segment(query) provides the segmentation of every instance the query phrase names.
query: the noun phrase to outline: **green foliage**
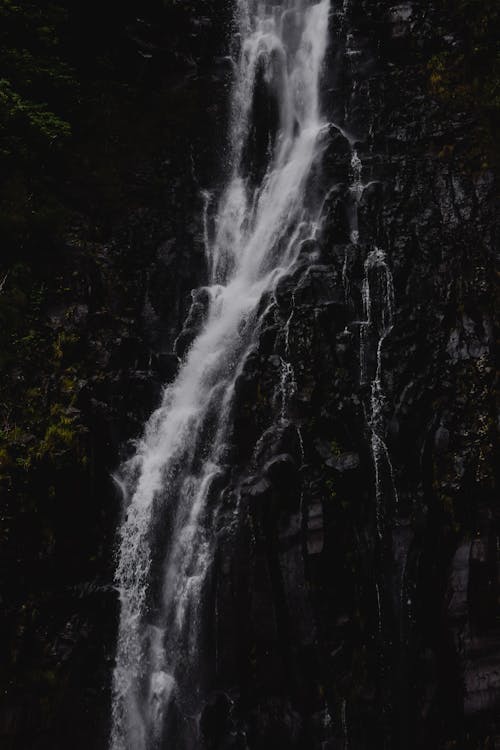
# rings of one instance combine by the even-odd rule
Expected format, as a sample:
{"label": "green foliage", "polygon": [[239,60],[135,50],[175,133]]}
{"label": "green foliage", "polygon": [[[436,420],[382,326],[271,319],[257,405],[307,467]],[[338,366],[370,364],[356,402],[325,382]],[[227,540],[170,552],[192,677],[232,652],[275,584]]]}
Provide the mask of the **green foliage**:
{"label": "green foliage", "polygon": [[335,487],[335,482],[331,479],[327,479],[325,482],[325,486],[327,490],[327,496],[329,500],[335,500],[337,496],[337,493]]}
{"label": "green foliage", "polygon": [[[476,122],[473,134],[473,145],[470,152],[471,161],[483,169],[500,162],[497,132],[500,119],[500,6],[496,0],[462,0],[458,3],[442,0],[448,18],[452,19],[456,32],[457,39],[451,48],[442,49],[430,58],[428,64],[430,91],[452,110],[473,114]],[[449,155],[450,150],[442,155]]]}
{"label": "green foliage", "polygon": [[36,455],[37,459],[51,458],[67,452],[76,449],[80,432],[77,424],[75,418],[67,415],[62,407],[59,404],[51,409],[51,415],[54,421],[48,425],[42,440],[37,448]]}
{"label": "green foliage", "polygon": [[67,460],[78,466],[85,463],[84,446],[81,439],[85,432],[77,406],[81,372],[84,365],[78,348],[80,340],[68,324],[55,329],[45,325],[45,309],[49,299],[46,283],[38,281],[26,264],[15,265],[5,278],[0,298],[0,476],[4,480],[16,472],[26,473],[42,462],[58,465]]}
{"label": "green foliage", "polygon": [[53,351],[56,362],[60,364],[71,359],[72,352],[74,352],[79,340],[76,334],[63,330],[58,334],[56,339],[53,344]]}
{"label": "green foliage", "polygon": [[337,458],[342,454],[342,450],[339,444],[336,440],[332,440],[330,443],[330,448],[332,456],[336,457]]}
{"label": "green foliage", "polygon": [[62,22],[64,15],[56,6],[19,1],[0,0],[0,53],[2,60],[2,72],[0,80],[0,159],[12,158],[28,160],[37,158],[44,152],[67,139],[71,133],[71,125],[57,110],[61,108],[61,91],[74,85],[71,67],[60,59],[58,52],[59,39],[56,26]]}
{"label": "green foliage", "polygon": [[11,84],[6,79],[0,79],[0,158],[13,156],[27,158],[32,155],[34,146],[41,146],[50,147],[69,137],[71,133],[70,125],[48,109],[47,105],[35,103],[24,99],[12,89]]}

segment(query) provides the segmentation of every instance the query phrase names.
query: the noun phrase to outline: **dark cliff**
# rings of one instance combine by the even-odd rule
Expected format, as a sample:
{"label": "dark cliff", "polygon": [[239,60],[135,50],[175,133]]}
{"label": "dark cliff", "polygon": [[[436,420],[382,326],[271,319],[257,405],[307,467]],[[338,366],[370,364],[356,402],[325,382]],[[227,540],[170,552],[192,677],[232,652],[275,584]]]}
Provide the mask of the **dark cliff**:
{"label": "dark cliff", "polygon": [[[322,85],[325,114],[340,127],[331,129],[316,190],[325,196],[326,229],[317,244],[307,246],[293,276],[284,280],[237,388],[231,465],[221,492],[220,540],[211,585],[212,614],[206,626],[211,692],[200,726],[206,748],[490,748],[500,746],[499,519],[496,470],[498,294],[493,260],[497,239],[499,80],[497,49],[498,9],[490,2],[391,3],[355,0],[331,16],[330,46]],[[2,693],[0,736],[6,748],[106,748],[117,609],[111,578],[119,502],[111,475],[177,369],[177,356],[192,338],[191,291],[206,280],[203,247],[203,189],[218,191],[223,177],[230,70],[226,58],[231,27],[231,3],[182,3],[41,4],[3,2],[2,51],[7,64],[0,94],[3,180],[0,209],[3,243],[0,274],[0,425]],[[370,417],[381,332],[381,421],[387,453],[375,473]],[[351,189],[354,145],[365,189],[356,204]],[[286,421],[281,418],[283,356],[291,364]],[[223,524],[237,501],[241,507],[238,529]],[[372,324],[364,327],[367,289],[372,301]],[[360,242],[352,242],[352,216],[356,209]],[[389,287],[391,292],[390,329],[384,329]],[[379,250],[385,259],[372,265],[366,259]]]}

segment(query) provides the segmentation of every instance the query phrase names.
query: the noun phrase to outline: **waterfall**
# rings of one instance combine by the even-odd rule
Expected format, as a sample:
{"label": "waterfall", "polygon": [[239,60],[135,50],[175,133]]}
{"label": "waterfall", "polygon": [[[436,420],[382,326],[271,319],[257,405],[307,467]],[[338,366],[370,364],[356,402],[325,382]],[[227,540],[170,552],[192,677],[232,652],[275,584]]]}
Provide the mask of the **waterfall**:
{"label": "waterfall", "polygon": [[284,340],[285,348],[284,352],[285,358],[280,357],[280,364],[281,374],[280,381],[281,403],[281,418],[283,422],[286,417],[286,412],[287,404],[291,396],[295,394],[297,386],[294,369],[291,361],[289,336],[291,323],[295,313],[295,292],[292,294],[290,315],[286,321],[284,331]]}
{"label": "waterfall", "polygon": [[368,424],[370,432],[370,442],[375,474],[375,491],[377,530],[381,538],[383,533],[384,507],[383,508],[384,482],[389,485],[394,502],[398,504],[398,496],[394,476],[394,470],[385,438],[385,429],[384,408],[386,400],[383,383],[382,358],[383,346],[394,325],[394,291],[392,275],[386,260],[385,253],[376,247],[368,255],[365,262],[362,292],[365,321],[361,324],[360,337],[360,380],[362,384],[367,382],[368,377],[367,356],[370,335],[375,333],[376,349],[376,359],[374,376],[369,380],[370,390],[368,413]]}
{"label": "waterfall", "polygon": [[366,186],[362,182],[362,164],[355,147],[352,151],[350,166],[350,171],[352,179],[352,182],[349,189],[354,199],[354,204],[351,224],[350,239],[353,244],[358,244],[359,238],[358,206],[364,190]]}
{"label": "waterfall", "polygon": [[259,328],[259,301],[294,264],[303,240],[315,234],[320,214],[309,198],[308,183],[314,165],[320,158],[327,129],[320,110],[319,83],[328,34],[329,0],[314,3],[298,0],[265,3],[254,0],[237,0],[237,47],[232,104],[229,180],[216,210],[214,236],[209,238],[206,217],[211,196],[205,195],[204,221],[209,281],[206,291],[208,306],[202,329],[184,357],[175,381],[165,389],[161,405],[149,420],[132,458],[122,467],[118,479],[124,495],[124,517],[120,532],[116,580],[121,606],[116,661],[113,682],[112,750],[146,750],[160,746],[178,749],[170,734],[172,712],[196,718],[201,708],[202,691],[200,631],[207,581],[214,553],[214,528],[217,511],[217,483],[224,475],[231,430],[234,386]]}

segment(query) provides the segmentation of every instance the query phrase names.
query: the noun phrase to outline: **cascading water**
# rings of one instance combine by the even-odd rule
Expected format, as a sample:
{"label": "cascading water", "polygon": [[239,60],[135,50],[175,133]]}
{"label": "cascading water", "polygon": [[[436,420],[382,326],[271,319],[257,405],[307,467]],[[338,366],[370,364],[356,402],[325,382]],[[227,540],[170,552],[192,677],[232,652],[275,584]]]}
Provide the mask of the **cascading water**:
{"label": "cascading water", "polygon": [[285,352],[284,350],[285,358],[281,357],[280,360],[281,375],[280,382],[281,408],[281,419],[285,419],[287,403],[296,390],[296,383],[294,370],[290,358],[290,343],[289,341],[290,327],[295,311],[295,294],[292,294],[291,305],[291,312],[285,324],[284,334]]}
{"label": "cascading water", "polygon": [[[173,706],[177,714],[196,717],[202,701],[202,650],[200,632],[206,583],[214,553],[214,522],[218,504],[211,502],[217,480],[224,474],[230,434],[234,385],[259,326],[259,301],[294,264],[303,239],[314,235],[320,211],[308,200],[308,180],[322,150],[322,135],[328,131],[320,113],[319,82],[328,36],[329,0],[313,3],[297,0],[269,3],[239,0],[237,6],[240,44],[232,102],[231,147],[232,173],[217,210],[213,242],[206,235],[210,283],[206,291],[208,306],[203,328],[187,353],[174,382],[166,388],[160,408],[151,416],[133,458],[124,465],[119,479],[125,497],[125,514],[121,529],[116,581],[120,595],[121,609],[113,693],[112,750],[142,750],[173,745],[171,730]],[[197,746],[196,736],[190,746]]]}
{"label": "cascading water", "polygon": [[350,190],[354,200],[354,204],[352,220],[352,225],[350,233],[350,239],[353,244],[357,244],[359,240],[358,207],[359,202],[366,186],[362,182],[361,178],[362,174],[362,164],[356,149],[353,148],[351,157],[350,168],[352,179]]}
{"label": "cascading water", "polygon": [[367,354],[369,337],[375,331],[376,349],[375,373],[370,380],[370,389],[368,413],[368,422],[375,477],[376,513],[378,534],[382,537],[384,509],[382,504],[384,484],[388,484],[394,501],[398,503],[398,496],[394,478],[394,471],[385,438],[385,425],[384,414],[385,396],[382,378],[382,355],[384,342],[392,330],[394,322],[394,292],[391,272],[387,264],[384,252],[376,248],[367,255],[364,267],[364,275],[362,292],[365,321],[361,324],[360,337],[360,375],[361,383],[367,383]]}

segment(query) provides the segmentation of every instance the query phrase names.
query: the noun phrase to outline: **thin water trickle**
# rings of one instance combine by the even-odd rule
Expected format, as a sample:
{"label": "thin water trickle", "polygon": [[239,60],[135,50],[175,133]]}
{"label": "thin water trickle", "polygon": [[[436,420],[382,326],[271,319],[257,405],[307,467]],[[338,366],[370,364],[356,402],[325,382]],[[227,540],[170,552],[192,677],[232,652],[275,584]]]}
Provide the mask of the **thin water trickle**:
{"label": "thin water trickle", "polygon": [[349,746],[348,730],[347,719],[347,700],[343,699],[341,707],[341,717],[342,731],[344,743],[344,750],[348,750]]}
{"label": "thin water trickle", "polygon": [[288,403],[295,393],[297,388],[294,369],[291,361],[290,342],[290,328],[295,312],[295,293],[293,293],[291,300],[291,310],[288,318],[286,321],[284,329],[284,340],[285,346],[284,357],[280,357],[280,367],[281,371],[280,380],[281,406],[281,418],[283,422],[286,418],[286,412]]}
{"label": "thin water trickle", "polygon": [[[394,503],[398,504],[398,497],[393,466],[385,438],[385,425],[384,410],[386,399],[383,382],[383,367],[382,358],[384,342],[394,326],[394,291],[392,275],[386,260],[385,253],[376,247],[369,253],[365,262],[362,295],[365,319],[360,326],[360,384],[369,384],[370,390],[368,413],[368,425],[370,432],[370,442],[375,474],[375,490],[377,529],[379,536],[383,535],[384,506],[383,475],[387,473]],[[373,333],[376,338],[376,362],[374,376],[369,379],[367,357]],[[375,305],[378,311],[376,316],[374,312]]]}
{"label": "thin water trickle", "polygon": [[[214,217],[214,236],[210,239],[207,214],[210,196],[205,193],[203,222],[210,281],[207,311],[203,327],[183,359],[176,380],[166,388],[161,406],[149,419],[134,456],[122,467],[119,478],[124,497],[124,520],[121,528],[116,580],[121,606],[113,695],[111,750],[146,750],[162,745],[172,747],[170,716],[172,705],[184,716],[196,716],[201,704],[203,657],[200,634],[206,582],[214,555],[214,524],[218,505],[208,501],[224,473],[235,383],[260,326],[259,303],[281,275],[293,267],[303,239],[314,235],[318,227],[320,209],[307,201],[309,177],[322,151],[322,140],[328,133],[320,109],[319,82],[327,41],[330,1],[269,3],[241,0],[237,1],[238,44],[232,100],[230,176]],[[263,123],[253,119],[253,107],[263,88],[276,104],[277,122]],[[254,153],[263,125],[271,148],[268,154]]]}
{"label": "thin water trickle", "polygon": [[375,583],[376,594],[377,602],[377,607],[378,627],[378,631],[381,636],[382,632],[382,613],[380,593],[379,584]]}

